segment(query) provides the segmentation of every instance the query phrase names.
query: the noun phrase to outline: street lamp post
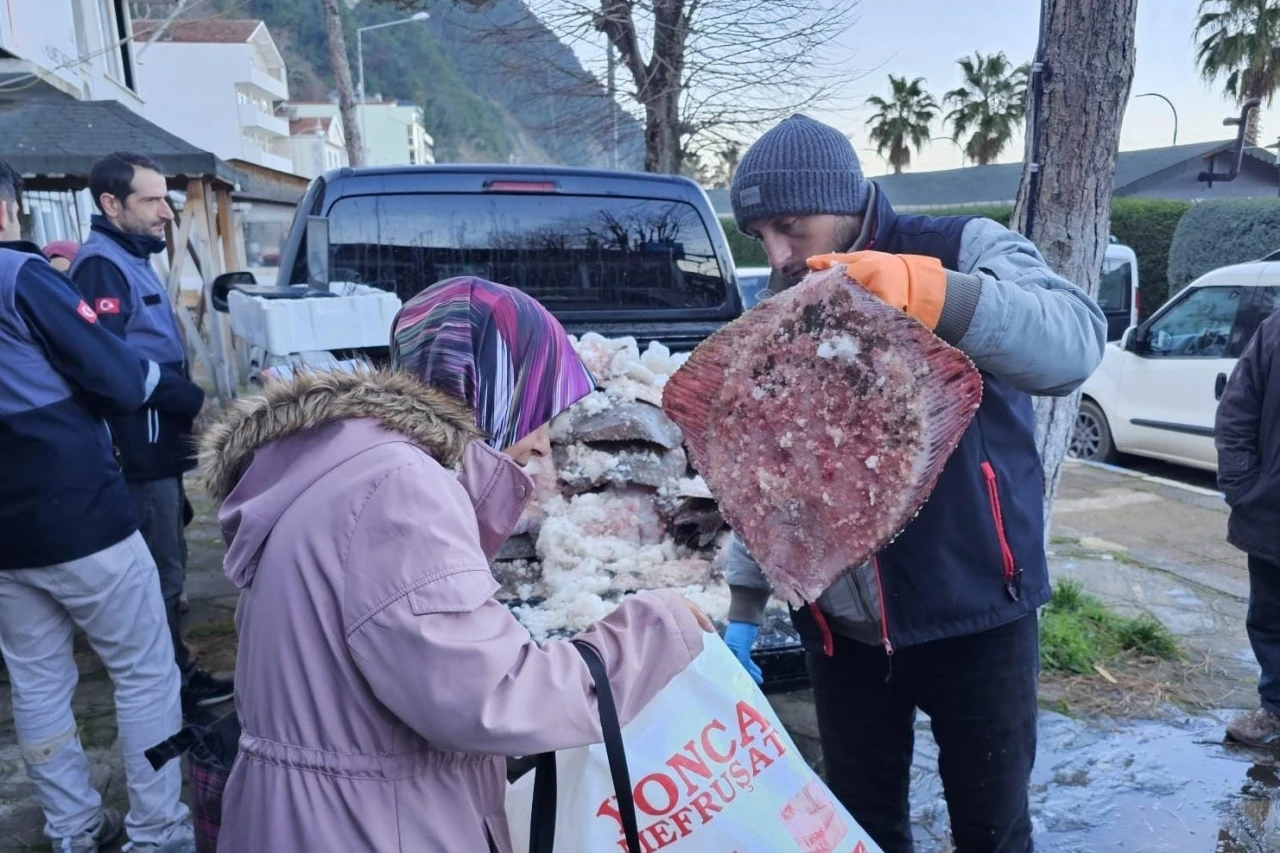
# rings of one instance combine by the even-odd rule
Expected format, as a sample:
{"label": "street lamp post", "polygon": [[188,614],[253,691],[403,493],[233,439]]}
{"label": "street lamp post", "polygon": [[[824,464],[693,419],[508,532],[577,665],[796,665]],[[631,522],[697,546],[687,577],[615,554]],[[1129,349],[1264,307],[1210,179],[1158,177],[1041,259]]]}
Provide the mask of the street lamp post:
{"label": "street lamp post", "polygon": [[1136,96],[1136,98],[1149,97],[1156,97],[1164,100],[1171,110],[1173,114],[1173,138],[1172,145],[1177,146],[1178,116],[1176,108],[1170,100],[1165,96],[1159,93],[1151,92],[1142,94]]}
{"label": "street lamp post", "polygon": [[368,146],[366,112],[365,82],[362,41],[364,32],[408,23],[424,21],[430,18],[429,13],[420,11],[407,18],[364,27],[357,29],[358,92],[360,108],[360,129],[366,150]]}

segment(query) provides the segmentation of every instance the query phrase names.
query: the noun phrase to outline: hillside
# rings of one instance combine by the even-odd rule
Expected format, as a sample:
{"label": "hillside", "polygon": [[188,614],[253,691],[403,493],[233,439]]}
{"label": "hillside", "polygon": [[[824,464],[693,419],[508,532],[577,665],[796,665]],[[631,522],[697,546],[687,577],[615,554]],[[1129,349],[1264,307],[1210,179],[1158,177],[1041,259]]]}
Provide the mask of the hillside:
{"label": "hillside", "polygon": [[[531,14],[521,0],[494,0],[479,11],[454,3],[433,3],[430,20],[365,33],[366,94],[422,105],[427,128],[434,138],[439,162],[522,162],[598,166],[611,166],[611,115],[617,118],[620,168],[639,168],[643,161],[642,127],[609,100],[603,88],[588,78],[574,54]],[[264,20],[288,65],[291,96],[301,100],[321,100],[333,95],[333,78],[319,0],[206,0],[185,14],[194,17],[252,17]],[[365,0],[346,11],[353,78],[357,76],[354,28],[406,17],[390,3]],[[146,3],[136,5],[145,15]]]}

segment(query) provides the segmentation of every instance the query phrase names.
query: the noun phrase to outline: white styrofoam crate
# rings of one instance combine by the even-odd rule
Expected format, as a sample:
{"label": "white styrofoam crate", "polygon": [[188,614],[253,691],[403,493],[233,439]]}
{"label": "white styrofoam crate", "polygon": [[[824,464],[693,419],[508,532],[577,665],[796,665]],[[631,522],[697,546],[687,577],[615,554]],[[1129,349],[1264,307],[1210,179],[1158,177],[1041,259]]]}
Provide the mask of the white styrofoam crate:
{"label": "white styrofoam crate", "polygon": [[351,295],[291,299],[266,299],[232,290],[228,296],[232,332],[273,355],[285,355],[309,351],[388,346],[392,322],[402,303],[395,294],[364,285],[344,285],[344,291]]}

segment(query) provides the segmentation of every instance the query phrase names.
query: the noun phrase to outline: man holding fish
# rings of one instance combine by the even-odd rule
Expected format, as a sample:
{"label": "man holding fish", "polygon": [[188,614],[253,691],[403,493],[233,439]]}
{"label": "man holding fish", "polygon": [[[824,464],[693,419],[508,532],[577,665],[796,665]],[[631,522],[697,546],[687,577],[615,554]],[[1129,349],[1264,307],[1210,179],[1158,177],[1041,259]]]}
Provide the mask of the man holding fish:
{"label": "man holding fish", "polygon": [[[803,116],[793,116],[763,135],[745,154],[733,178],[731,195],[737,227],[763,244],[773,272],[769,288],[776,293],[794,285],[810,272],[844,264],[847,278],[916,319],[971,359],[982,377],[982,403],[944,468],[930,499],[894,541],[866,563],[842,575],[807,609],[793,610],[793,620],[805,641],[829,783],[837,796],[886,853],[913,850],[908,797],[916,709],[930,715],[957,853],[1023,853],[1032,849],[1027,789],[1036,749],[1036,690],[1039,671],[1037,609],[1050,598],[1043,516],[1043,473],[1036,446],[1032,395],[1069,395],[1098,367],[1105,346],[1106,319],[1089,295],[1051,271],[1033,243],[993,221],[975,216],[898,215],[874,183],[865,178],[848,138],[835,129]],[[727,573],[733,595],[726,641],[758,679],[750,654],[772,587],[741,541],[734,540]]]}

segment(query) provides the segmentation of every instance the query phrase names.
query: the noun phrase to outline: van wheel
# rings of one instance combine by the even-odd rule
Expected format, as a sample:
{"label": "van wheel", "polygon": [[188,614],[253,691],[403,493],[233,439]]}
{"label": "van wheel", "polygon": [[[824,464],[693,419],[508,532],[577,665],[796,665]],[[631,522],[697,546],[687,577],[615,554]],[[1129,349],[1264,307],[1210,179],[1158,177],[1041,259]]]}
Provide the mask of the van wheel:
{"label": "van wheel", "polygon": [[1098,405],[1091,400],[1086,399],[1081,401],[1068,448],[1068,454],[1071,458],[1102,463],[1110,463],[1115,461],[1117,456],[1106,416]]}

